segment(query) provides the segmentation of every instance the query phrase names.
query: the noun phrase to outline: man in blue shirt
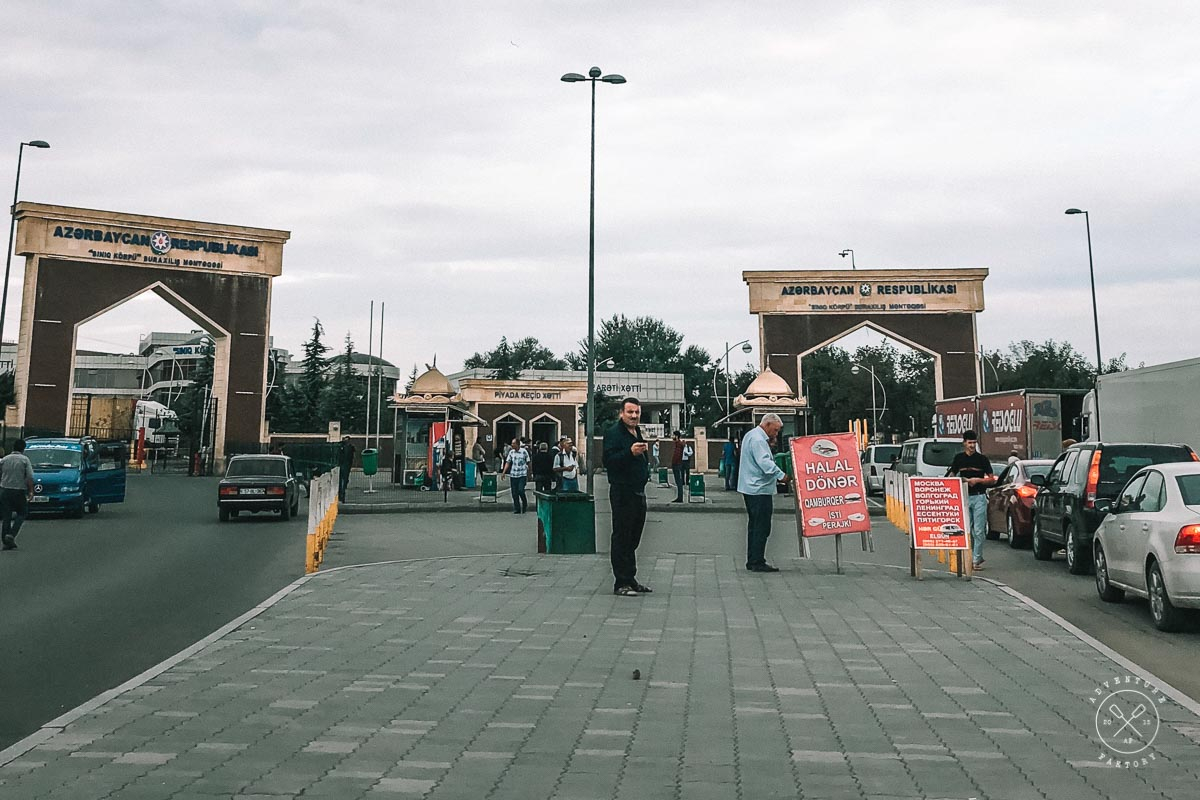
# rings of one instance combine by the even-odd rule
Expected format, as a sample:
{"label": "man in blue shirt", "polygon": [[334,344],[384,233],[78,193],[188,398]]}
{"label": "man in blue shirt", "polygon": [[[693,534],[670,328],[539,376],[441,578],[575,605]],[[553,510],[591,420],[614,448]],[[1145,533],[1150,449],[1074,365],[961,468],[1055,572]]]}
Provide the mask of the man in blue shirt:
{"label": "man in blue shirt", "polygon": [[770,565],[765,561],[766,542],[770,534],[773,508],[773,497],[776,493],[776,485],[779,480],[787,481],[788,477],[775,463],[770,446],[783,428],[782,421],[778,414],[770,413],[763,416],[759,425],[749,431],[742,440],[737,489],[743,496],[748,516],[747,535],[747,570],[754,572],[779,572],[778,568]]}

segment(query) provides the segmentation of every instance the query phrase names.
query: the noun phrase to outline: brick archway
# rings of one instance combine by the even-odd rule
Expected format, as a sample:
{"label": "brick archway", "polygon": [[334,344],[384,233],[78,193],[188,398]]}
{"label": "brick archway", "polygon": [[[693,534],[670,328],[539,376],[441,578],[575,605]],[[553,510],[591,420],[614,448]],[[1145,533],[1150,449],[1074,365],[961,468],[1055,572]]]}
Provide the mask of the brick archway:
{"label": "brick archway", "polygon": [[217,411],[214,456],[221,461],[227,442],[261,442],[263,434],[272,278],[282,272],[282,249],[289,232],[21,202],[17,207],[17,253],[26,257],[16,374],[17,424],[31,428],[66,429],[73,387],[76,340],[79,326],[145,292],[152,291],[212,335],[215,350],[213,389]]}

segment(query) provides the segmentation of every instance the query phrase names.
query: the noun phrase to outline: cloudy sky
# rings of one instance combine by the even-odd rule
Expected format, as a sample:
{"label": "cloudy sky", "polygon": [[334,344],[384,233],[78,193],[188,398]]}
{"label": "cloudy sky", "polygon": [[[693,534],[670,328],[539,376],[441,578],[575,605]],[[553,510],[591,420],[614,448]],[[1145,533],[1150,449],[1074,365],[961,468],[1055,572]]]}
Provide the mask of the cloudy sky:
{"label": "cloudy sky", "polygon": [[[597,88],[597,313],[658,316],[717,357],[728,343],[755,336],[742,269],[850,268],[837,252],[852,247],[860,268],[988,267],[987,309],[979,318],[980,341],[991,350],[1019,338],[1068,340],[1086,354],[1094,353],[1084,219],[1062,214],[1068,206],[1090,210],[1103,352],[1150,364],[1198,355],[1200,184],[1194,142],[1200,123],[1200,6],[1185,3],[1069,2],[509,3],[220,0],[102,2],[5,0],[0,9],[0,187],[12,187],[19,141],[46,139],[52,150],[26,150],[20,191],[24,200],[291,230],[274,296],[272,330],[277,344],[296,352],[316,317],[336,346],[348,330],[365,352],[369,301],[387,302],[384,355],[404,370],[433,359],[447,372],[500,339],[533,336],[560,354],[586,335],[589,89],[558,78],[596,65],[629,81]],[[155,298],[134,302],[85,327],[80,347],[132,351],[146,330],[187,326]],[[16,336],[22,259],[14,265],[6,334]]]}

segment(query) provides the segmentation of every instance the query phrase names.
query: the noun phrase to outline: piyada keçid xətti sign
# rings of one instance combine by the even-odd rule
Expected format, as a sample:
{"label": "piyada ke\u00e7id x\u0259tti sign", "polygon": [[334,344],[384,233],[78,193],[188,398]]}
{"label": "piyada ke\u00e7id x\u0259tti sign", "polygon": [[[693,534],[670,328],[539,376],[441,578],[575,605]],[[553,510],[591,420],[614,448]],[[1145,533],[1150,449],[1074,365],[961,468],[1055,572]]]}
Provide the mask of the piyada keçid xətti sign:
{"label": "piyada ke\u00e7id x\u0259tti sign", "polygon": [[870,522],[860,461],[855,435],[850,433],[795,437],[790,440],[797,511],[802,535],[806,537],[869,532]]}
{"label": "piyada ke\u00e7id x\u0259tti sign", "polygon": [[966,549],[970,547],[965,504],[965,482],[959,477],[933,477],[909,476],[910,520],[914,549]]}

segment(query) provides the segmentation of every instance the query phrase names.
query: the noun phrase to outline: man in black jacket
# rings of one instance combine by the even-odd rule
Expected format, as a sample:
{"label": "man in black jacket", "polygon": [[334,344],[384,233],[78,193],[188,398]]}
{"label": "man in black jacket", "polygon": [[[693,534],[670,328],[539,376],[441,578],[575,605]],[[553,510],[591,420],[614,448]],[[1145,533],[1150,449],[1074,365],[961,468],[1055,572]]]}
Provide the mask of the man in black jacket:
{"label": "man in black jacket", "polygon": [[636,582],[636,550],[640,542],[646,518],[646,504],[645,487],[649,478],[648,443],[643,439],[639,426],[641,410],[640,402],[636,398],[628,397],[622,401],[619,420],[606,431],[603,442],[603,460],[609,483],[610,506],[612,513],[611,560],[614,576],[614,593],[623,596],[636,596],[641,593],[650,592],[650,588]]}

